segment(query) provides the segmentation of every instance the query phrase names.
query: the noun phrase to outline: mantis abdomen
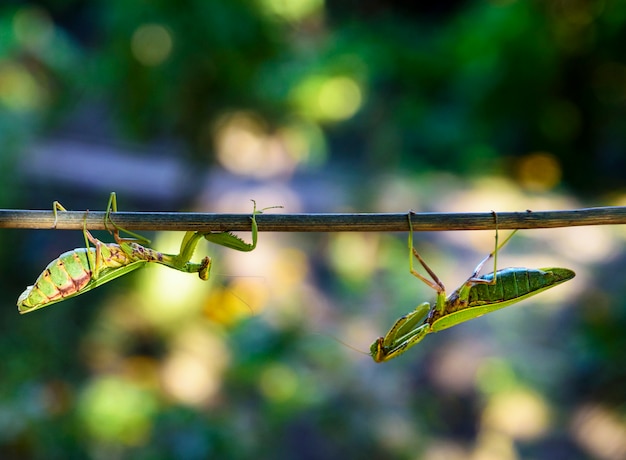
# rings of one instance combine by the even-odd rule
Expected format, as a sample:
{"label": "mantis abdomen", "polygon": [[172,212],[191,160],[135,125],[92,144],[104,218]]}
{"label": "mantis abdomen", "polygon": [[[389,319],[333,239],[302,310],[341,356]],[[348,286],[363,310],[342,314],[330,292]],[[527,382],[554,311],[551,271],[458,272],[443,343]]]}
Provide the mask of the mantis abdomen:
{"label": "mantis abdomen", "polygon": [[470,278],[466,283],[449,296],[445,303],[443,311],[433,309],[427,321],[431,324],[433,331],[440,331],[466,321],[503,308],[546,290],[573,278],[576,274],[571,270],[564,268],[545,268],[539,269],[517,268],[508,268],[496,271],[496,280],[494,284],[487,284],[493,281],[494,272],[474,279]]}
{"label": "mantis abdomen", "polygon": [[[518,301],[575,277],[574,271],[563,268],[547,268],[539,269],[517,268],[506,268],[496,272],[496,284],[488,284],[478,283],[471,286],[468,298],[468,307],[478,306],[488,304],[512,301]],[[487,281],[493,281],[493,272],[478,278]]]}
{"label": "mantis abdomen", "polygon": [[[26,310],[38,305],[43,305],[61,300],[85,291],[90,282],[99,275],[110,269],[115,269],[135,262],[116,244],[104,244],[97,248],[78,248],[64,253],[48,264],[32,286],[27,287],[18,300],[18,307],[22,310]],[[95,275],[91,267],[97,267]],[[97,257],[99,261],[99,266],[95,262]],[[99,249],[101,254],[96,254]]]}

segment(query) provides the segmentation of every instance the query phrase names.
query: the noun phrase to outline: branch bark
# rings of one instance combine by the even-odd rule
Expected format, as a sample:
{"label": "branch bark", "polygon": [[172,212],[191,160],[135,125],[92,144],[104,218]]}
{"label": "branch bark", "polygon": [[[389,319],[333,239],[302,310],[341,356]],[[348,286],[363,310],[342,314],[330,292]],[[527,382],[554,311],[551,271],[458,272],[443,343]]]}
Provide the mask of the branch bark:
{"label": "branch bark", "polygon": [[[258,231],[273,232],[381,232],[408,231],[407,213],[312,213],[290,214],[268,213],[257,215]],[[127,230],[208,231],[250,231],[250,214],[176,213],[117,212],[111,214],[112,221]],[[600,207],[570,210],[507,212],[497,213],[499,229],[529,229],[600,225],[615,225],[626,224],[626,207]],[[493,212],[477,213],[415,213],[412,217],[413,229],[418,231],[484,230],[495,228]],[[0,228],[31,229],[52,229],[54,222],[53,211],[27,210],[0,210]],[[104,230],[104,212],[64,211],[58,213],[57,230],[82,230],[84,224],[89,230]]]}

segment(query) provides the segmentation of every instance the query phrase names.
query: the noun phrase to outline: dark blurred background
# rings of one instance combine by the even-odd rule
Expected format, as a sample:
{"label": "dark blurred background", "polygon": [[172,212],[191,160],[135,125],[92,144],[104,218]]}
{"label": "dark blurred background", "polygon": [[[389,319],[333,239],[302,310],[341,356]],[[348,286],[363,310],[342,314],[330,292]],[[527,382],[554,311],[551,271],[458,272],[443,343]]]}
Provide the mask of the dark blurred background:
{"label": "dark blurred background", "polygon": [[[476,0],[432,2],[295,0],[3,1],[0,12],[0,208],[51,209],[54,199],[75,210],[104,210],[110,192],[116,190],[121,210],[251,212],[251,197],[261,206],[283,205],[285,212],[523,211],[626,204],[626,3],[607,0]],[[15,299],[61,252],[84,245],[80,232],[1,230],[0,445],[1,458],[186,459],[225,458],[329,459],[340,458],[453,460],[626,459],[626,285],[617,275],[626,265],[622,248],[626,233],[620,226],[521,231],[499,256],[501,266],[566,266],[578,272],[574,280],[513,307],[429,337],[398,359],[378,365],[362,352],[399,317],[436,293],[408,273],[406,234],[261,234],[258,250],[245,254],[204,244],[197,253],[214,257],[213,277],[208,283],[163,267],[147,267],[81,296],[22,317],[16,312]],[[493,247],[493,232],[417,233],[415,246],[452,291]],[[176,252],[181,234],[148,234],[158,250]]]}

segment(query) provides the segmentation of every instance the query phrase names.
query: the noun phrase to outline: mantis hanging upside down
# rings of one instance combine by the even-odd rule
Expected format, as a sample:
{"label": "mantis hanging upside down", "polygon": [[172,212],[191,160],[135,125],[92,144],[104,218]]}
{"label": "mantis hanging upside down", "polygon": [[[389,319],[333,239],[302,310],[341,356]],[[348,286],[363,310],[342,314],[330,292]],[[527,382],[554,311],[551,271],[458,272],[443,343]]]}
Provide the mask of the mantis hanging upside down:
{"label": "mantis hanging upside down", "polygon": [[[380,337],[370,346],[370,353],[375,362],[383,362],[396,357],[423,340],[426,335],[443,330],[513,304],[571,279],[576,275],[573,271],[565,268],[543,268],[539,269],[517,268],[508,268],[497,270],[497,253],[511,238],[517,230],[510,234],[502,244],[498,245],[497,215],[493,212],[496,223],[495,250],[477,265],[470,277],[456,290],[447,297],[444,285],[413,247],[411,213],[408,214],[409,226],[409,236],[408,240],[410,273],[438,292],[435,305],[425,302],[417,306],[415,310],[398,319],[384,337]],[[479,277],[480,270],[490,258],[494,258],[494,272]],[[417,259],[432,279],[432,281],[417,272],[413,266],[413,256]]]}
{"label": "mantis hanging upside down", "polygon": [[[56,259],[50,262],[32,286],[28,286],[18,299],[17,304],[19,313],[24,314],[82,294],[152,262],[158,263],[183,272],[196,273],[203,280],[209,280],[211,265],[211,257],[206,257],[199,263],[190,262],[199,241],[204,238],[211,242],[241,251],[251,251],[256,248],[258,232],[256,216],[268,207],[257,211],[255,201],[251,219],[252,243],[247,243],[230,232],[187,232],[182,240],[179,254],[175,255],[162,253],[145,246],[151,242],[145,238],[120,228],[111,220],[110,213],[117,212],[116,193],[111,192],[105,216],[105,227],[113,226],[113,230],[109,230],[113,235],[116,243],[105,243],[97,239],[83,226],[85,246],[63,253]],[[53,206],[56,228],[56,212],[67,210],[56,200]],[[119,235],[122,230],[133,238],[124,238]]]}

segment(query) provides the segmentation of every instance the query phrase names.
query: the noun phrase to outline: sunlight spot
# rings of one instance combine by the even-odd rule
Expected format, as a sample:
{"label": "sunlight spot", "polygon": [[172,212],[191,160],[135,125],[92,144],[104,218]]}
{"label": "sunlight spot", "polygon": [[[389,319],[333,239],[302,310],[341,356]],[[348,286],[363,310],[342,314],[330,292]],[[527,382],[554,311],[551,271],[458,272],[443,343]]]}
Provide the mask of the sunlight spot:
{"label": "sunlight spot", "polygon": [[158,24],[145,24],[138,27],[133,34],[131,40],[131,49],[134,57],[142,64],[146,66],[156,66],[164,62],[170,56],[173,46],[173,40],[170,31],[163,26]]}
{"label": "sunlight spot", "polygon": [[371,277],[378,264],[380,240],[379,236],[371,233],[340,233],[331,235],[329,240],[330,244],[330,262],[334,268],[339,273],[341,277],[354,282],[365,281]]}
{"label": "sunlight spot", "polygon": [[192,324],[179,329],[172,342],[172,350],[166,358],[161,370],[161,374],[164,390],[173,398],[184,404],[192,406],[202,406],[211,402],[218,395],[222,381],[222,376],[231,359],[230,354],[222,339],[207,328],[196,324]]}
{"label": "sunlight spot", "polygon": [[317,75],[307,78],[294,89],[292,96],[294,103],[300,108],[304,115],[316,120],[333,122],[345,120],[353,116],[361,108],[363,96],[361,88],[353,78],[346,76],[325,77]]}
{"label": "sunlight spot", "polygon": [[118,377],[102,377],[89,383],[80,398],[78,408],[87,431],[96,439],[117,444],[132,445],[141,445],[149,437],[152,426],[152,419],[157,409],[157,403],[153,395]]}
{"label": "sunlight spot", "polygon": [[570,228],[565,231],[561,231],[554,235],[547,234],[546,239],[549,239],[551,247],[555,252],[559,252],[566,255],[572,260],[586,264],[605,262],[619,255],[620,244],[616,240],[609,229],[598,226],[580,226],[582,227]]}
{"label": "sunlight spot", "polygon": [[378,419],[380,427],[376,434],[381,444],[390,452],[394,452],[405,451],[410,448],[416,437],[416,428],[409,417],[396,412],[384,414],[384,412]]}
{"label": "sunlight spot", "polygon": [[259,385],[261,393],[268,399],[278,402],[283,402],[293,397],[298,389],[298,377],[288,366],[281,364],[272,364],[262,371],[260,378]]}
{"label": "sunlight spot", "polygon": [[318,102],[321,116],[330,120],[343,120],[351,117],[357,112],[361,105],[362,99],[361,91],[358,85],[353,79],[346,77],[334,77],[323,83],[318,94]]}
{"label": "sunlight spot", "polygon": [[164,362],[162,371],[164,388],[169,395],[182,403],[192,406],[202,405],[206,400],[217,392],[219,388],[219,382],[203,362],[191,354],[184,352],[178,351],[171,354]]}
{"label": "sunlight spot", "polygon": [[515,447],[512,439],[504,433],[493,430],[484,430],[479,433],[476,449],[471,457],[472,460],[518,460],[519,458],[515,450]]}
{"label": "sunlight spot", "polygon": [[297,156],[290,154],[284,141],[279,134],[270,134],[264,120],[254,113],[241,111],[224,115],[218,121],[215,126],[215,139],[217,160],[226,169],[235,174],[264,178],[273,177],[279,175],[290,175],[294,170],[298,162]]}
{"label": "sunlight spot", "polygon": [[535,439],[546,433],[550,426],[550,411],[547,401],[538,393],[529,389],[519,387],[515,389],[499,392],[490,397],[483,413],[482,423],[487,429],[500,432],[519,440],[528,440]]}
{"label": "sunlight spot", "polygon": [[[528,208],[528,201],[523,195],[519,187],[512,181],[506,178],[497,176],[483,176],[475,179],[466,187],[456,187],[452,190],[443,190],[442,196],[438,196],[438,209],[447,212],[487,212],[491,210],[498,211],[509,211],[515,209],[523,210]],[[437,182],[455,180],[459,180],[454,176],[444,176]]]}
{"label": "sunlight spot", "polygon": [[532,152],[520,158],[517,163],[517,179],[523,188],[536,192],[544,192],[550,190],[560,183],[562,173],[560,164],[557,158],[553,155],[547,152]]}
{"label": "sunlight spot", "polygon": [[40,51],[45,49],[51,42],[55,32],[54,27],[48,12],[41,8],[37,7],[26,7],[17,11],[13,19],[13,28],[16,39],[24,46],[32,50]]}
{"label": "sunlight spot", "polygon": [[513,388],[517,385],[516,378],[512,368],[506,361],[496,358],[489,358],[482,363],[477,372],[476,377],[477,385],[483,392],[492,394]]}
{"label": "sunlight spot", "polygon": [[488,351],[483,343],[472,341],[455,341],[447,344],[441,347],[438,359],[432,365],[432,370],[433,378],[439,387],[453,393],[463,393],[473,389],[476,382],[476,374]]}
{"label": "sunlight spot", "polygon": [[226,326],[231,326],[237,323],[243,319],[261,313],[269,299],[268,285],[266,281],[258,278],[241,277],[235,279],[226,287],[213,286],[207,298],[204,308],[205,316],[213,322]]}
{"label": "sunlight spot", "polygon": [[316,123],[304,121],[293,121],[278,129],[278,134],[284,143],[287,151],[295,160],[297,163],[314,166],[322,165],[325,161],[327,157],[327,148],[325,134]]}
{"label": "sunlight spot", "polygon": [[261,4],[268,12],[291,22],[297,22],[320,11],[324,8],[324,0],[261,0]]}
{"label": "sunlight spot", "polygon": [[121,375],[129,381],[141,388],[146,389],[158,389],[158,370],[159,362],[154,357],[139,355],[131,355],[121,359]]}
{"label": "sunlight spot", "polygon": [[321,308],[312,314],[307,310],[309,305],[316,302],[316,296],[310,293],[311,287],[307,281],[308,274],[310,270],[308,256],[302,250],[291,247],[286,247],[282,249],[274,249],[271,258],[266,265],[264,274],[269,287],[272,301],[271,308],[264,313],[264,320],[276,328],[282,328],[308,320],[315,321],[315,314],[321,314]]}
{"label": "sunlight spot", "polygon": [[[348,321],[341,325],[341,340],[337,336],[338,343],[357,353],[369,356],[369,350],[374,338],[380,336],[381,331],[378,324],[376,324],[370,319],[364,317],[356,316]],[[354,360],[361,358],[355,355]]]}
{"label": "sunlight spot", "polygon": [[621,417],[614,411],[600,405],[585,405],[577,410],[572,420],[571,429],[576,440],[585,450],[595,458],[603,460],[618,460],[626,458],[626,421],[622,415]]}
{"label": "sunlight spot", "polygon": [[48,92],[34,77],[26,68],[20,65],[9,62],[0,63],[0,104],[4,105],[12,110],[19,111],[23,111],[38,110],[46,107],[49,101],[49,96]]}
{"label": "sunlight spot", "polygon": [[423,460],[470,460],[471,458],[470,454],[466,450],[466,449],[457,443],[447,440],[437,440],[439,441],[432,442],[428,445],[422,457]]}
{"label": "sunlight spot", "polygon": [[[166,329],[175,328],[178,322],[195,315],[202,309],[202,300],[211,287],[210,283],[200,279],[196,273],[187,273],[156,264],[148,264],[150,265],[140,270],[138,287],[141,291],[143,301],[136,306],[137,311],[141,312],[147,320],[161,328]],[[155,236],[153,247],[157,248],[164,253],[175,254],[179,252],[184,232],[160,232]],[[196,252],[200,254],[206,254],[207,243],[203,240],[199,242]],[[196,256],[193,262],[200,262],[200,257]]]}

